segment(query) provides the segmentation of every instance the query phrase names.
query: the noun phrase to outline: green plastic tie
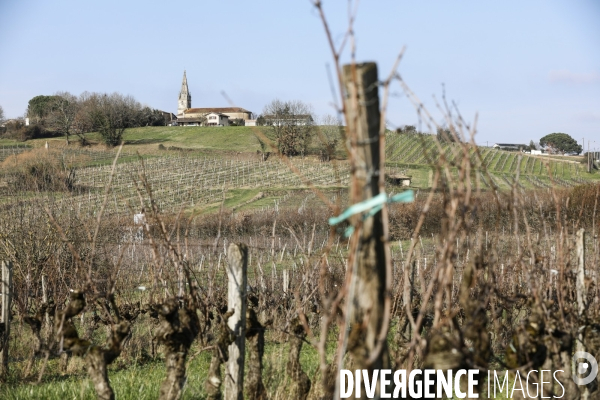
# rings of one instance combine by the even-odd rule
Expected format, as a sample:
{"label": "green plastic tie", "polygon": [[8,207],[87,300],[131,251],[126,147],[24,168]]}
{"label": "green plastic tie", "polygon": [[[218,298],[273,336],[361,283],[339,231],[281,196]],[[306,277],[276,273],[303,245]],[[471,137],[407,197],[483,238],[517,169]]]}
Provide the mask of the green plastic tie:
{"label": "green plastic tie", "polygon": [[[390,197],[384,192],[376,196],[359,203],[354,204],[345,210],[339,215],[331,218],[328,221],[331,226],[336,225],[354,215],[360,213],[367,211],[369,211],[363,215],[363,220],[373,216],[383,208],[383,204],[388,203],[405,203],[414,201],[414,193],[412,190],[408,190]],[[345,236],[348,237],[354,232],[354,226],[348,226],[345,231]]]}

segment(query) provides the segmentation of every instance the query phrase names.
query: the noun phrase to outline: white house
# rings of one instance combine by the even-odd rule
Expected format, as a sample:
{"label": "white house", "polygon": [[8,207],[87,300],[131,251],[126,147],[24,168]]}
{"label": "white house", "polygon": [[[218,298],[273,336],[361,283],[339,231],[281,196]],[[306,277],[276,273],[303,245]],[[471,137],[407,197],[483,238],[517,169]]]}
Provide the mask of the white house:
{"label": "white house", "polygon": [[206,120],[205,125],[208,126],[228,126],[229,124],[229,116],[225,114],[213,112],[206,114]]}

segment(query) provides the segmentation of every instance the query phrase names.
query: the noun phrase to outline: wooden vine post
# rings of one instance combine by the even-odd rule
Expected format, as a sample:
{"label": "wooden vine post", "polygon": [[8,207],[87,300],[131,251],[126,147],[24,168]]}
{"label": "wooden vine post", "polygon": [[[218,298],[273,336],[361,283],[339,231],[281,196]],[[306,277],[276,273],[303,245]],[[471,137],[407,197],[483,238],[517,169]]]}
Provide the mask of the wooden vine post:
{"label": "wooden vine post", "polygon": [[[576,285],[576,289],[578,308],[578,313],[580,317],[583,317],[586,311],[587,291],[585,285],[585,229],[581,228],[577,233],[577,241],[576,248],[577,262]],[[578,337],[576,343],[576,352],[585,352],[586,350],[584,343],[584,330],[580,329],[578,333]],[[591,396],[587,386],[580,387],[581,391],[581,399],[586,400]],[[573,367],[577,371],[575,364]]]}
{"label": "wooden vine post", "polygon": [[[355,281],[352,286],[350,319],[352,328],[349,336],[348,347],[356,362],[356,369],[379,369],[389,367],[389,357],[386,341],[387,332],[383,332],[384,326],[386,291],[386,259],[382,213],[380,210],[373,217],[367,218],[363,221],[361,215],[355,215],[351,223],[356,228],[354,235],[360,236],[350,240],[357,240],[356,260],[348,265],[356,272]],[[350,142],[352,179],[350,185],[351,204],[360,203],[379,194],[380,159],[380,118],[377,65],[373,62],[360,64],[352,64],[343,66],[343,79],[346,92],[345,101],[347,133]]]}
{"label": "wooden vine post", "polygon": [[587,296],[585,284],[585,231],[582,227],[577,233],[577,254],[578,266],[576,278],[577,304],[578,302],[578,312],[580,316],[583,315],[586,309],[586,300]]}
{"label": "wooden vine post", "polygon": [[246,306],[247,307],[246,297],[247,275],[248,250],[245,245],[231,243],[228,248],[228,266],[227,270],[228,282],[228,310],[233,311],[233,315],[229,317],[227,323],[235,336],[235,340],[229,345],[228,354],[228,361],[226,367],[224,396],[225,400],[243,400],[243,385],[245,353]]}
{"label": "wooden vine post", "polygon": [[0,330],[0,379],[3,379],[8,374],[9,341],[10,331],[10,319],[12,295],[12,265],[10,261],[1,261],[2,277],[1,287],[2,295],[2,302]]}

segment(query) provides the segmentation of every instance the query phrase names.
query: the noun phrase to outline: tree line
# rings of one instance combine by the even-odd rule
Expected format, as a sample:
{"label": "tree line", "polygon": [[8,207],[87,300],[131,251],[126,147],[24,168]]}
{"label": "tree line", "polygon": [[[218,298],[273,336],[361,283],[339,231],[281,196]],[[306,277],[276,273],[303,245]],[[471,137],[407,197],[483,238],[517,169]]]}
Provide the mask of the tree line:
{"label": "tree line", "polygon": [[78,137],[83,145],[87,144],[85,133],[99,131],[104,143],[109,146],[116,146],[121,142],[124,129],[143,126],[164,126],[167,122],[166,113],[143,105],[130,95],[125,95],[115,92],[110,94],[106,93],[84,92],[78,96],[72,94],[68,92],[58,92],[53,95],[41,95],[33,97],[28,103],[28,107],[25,115],[31,123],[27,127],[21,119],[7,125],[4,135],[22,140],[26,140],[46,136],[65,136],[68,145],[73,136]]}

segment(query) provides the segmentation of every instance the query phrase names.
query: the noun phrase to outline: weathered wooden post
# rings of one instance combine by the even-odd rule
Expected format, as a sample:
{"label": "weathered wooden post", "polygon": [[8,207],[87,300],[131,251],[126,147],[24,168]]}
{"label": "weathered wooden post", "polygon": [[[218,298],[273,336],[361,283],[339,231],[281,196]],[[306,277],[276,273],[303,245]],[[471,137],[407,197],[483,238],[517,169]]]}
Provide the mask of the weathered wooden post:
{"label": "weathered wooden post", "polygon": [[229,347],[229,352],[228,361],[226,367],[224,396],[225,400],[243,400],[243,382],[244,372],[245,350],[246,310],[247,305],[246,296],[248,250],[245,245],[230,243],[228,250],[228,266],[227,270],[228,282],[228,309],[234,311],[233,315],[228,319],[227,323],[229,327],[233,332],[235,336],[235,340]]}
{"label": "weathered wooden post", "polygon": [[[577,265],[576,286],[578,309],[579,316],[582,317],[586,310],[587,291],[585,285],[585,229],[581,228],[577,233]],[[585,352],[585,348],[583,340],[584,329],[580,329],[578,335],[575,352]],[[586,385],[581,388],[581,399],[586,400],[589,398],[590,394]],[[577,372],[577,366],[575,363],[572,367],[576,374]]]}
{"label": "weathered wooden post", "polygon": [[[42,300],[44,304],[48,305],[47,284],[47,280],[45,275],[42,275],[41,281],[42,287]],[[46,307],[45,316],[46,328],[50,330],[50,321],[48,312]]]}
{"label": "weathered wooden post", "polygon": [[4,378],[8,372],[9,341],[10,331],[10,319],[12,295],[12,263],[9,261],[1,261],[2,277],[1,287],[2,291],[2,303],[0,331],[1,348],[0,355],[0,378]]}
{"label": "weathered wooden post", "polygon": [[[386,294],[386,259],[382,213],[380,210],[374,216],[361,221],[359,214],[353,217],[352,224],[356,227],[361,226],[355,234],[359,234],[354,291],[350,294],[352,303],[351,324],[353,331],[349,336],[356,339],[354,343],[348,343],[356,363],[356,369],[381,369],[389,366],[389,356],[385,339],[388,333],[383,331]],[[352,179],[350,189],[351,204],[360,203],[379,194],[380,160],[380,118],[377,65],[371,62],[360,64],[352,64],[343,66],[343,79],[346,92],[345,101],[347,133],[351,148],[351,163]]]}
{"label": "weathered wooden post", "polygon": [[248,347],[248,363],[249,369],[246,378],[245,386],[246,398],[250,399],[263,400],[268,398],[262,379],[262,360],[264,353],[264,339],[265,327],[259,321],[256,312],[249,306],[246,316],[246,336]]}
{"label": "weathered wooden post", "polygon": [[585,229],[581,228],[577,233],[577,252],[578,268],[576,278],[576,287],[577,295],[578,311],[580,316],[585,312],[586,306],[585,301],[587,297],[586,289],[585,284]]}

